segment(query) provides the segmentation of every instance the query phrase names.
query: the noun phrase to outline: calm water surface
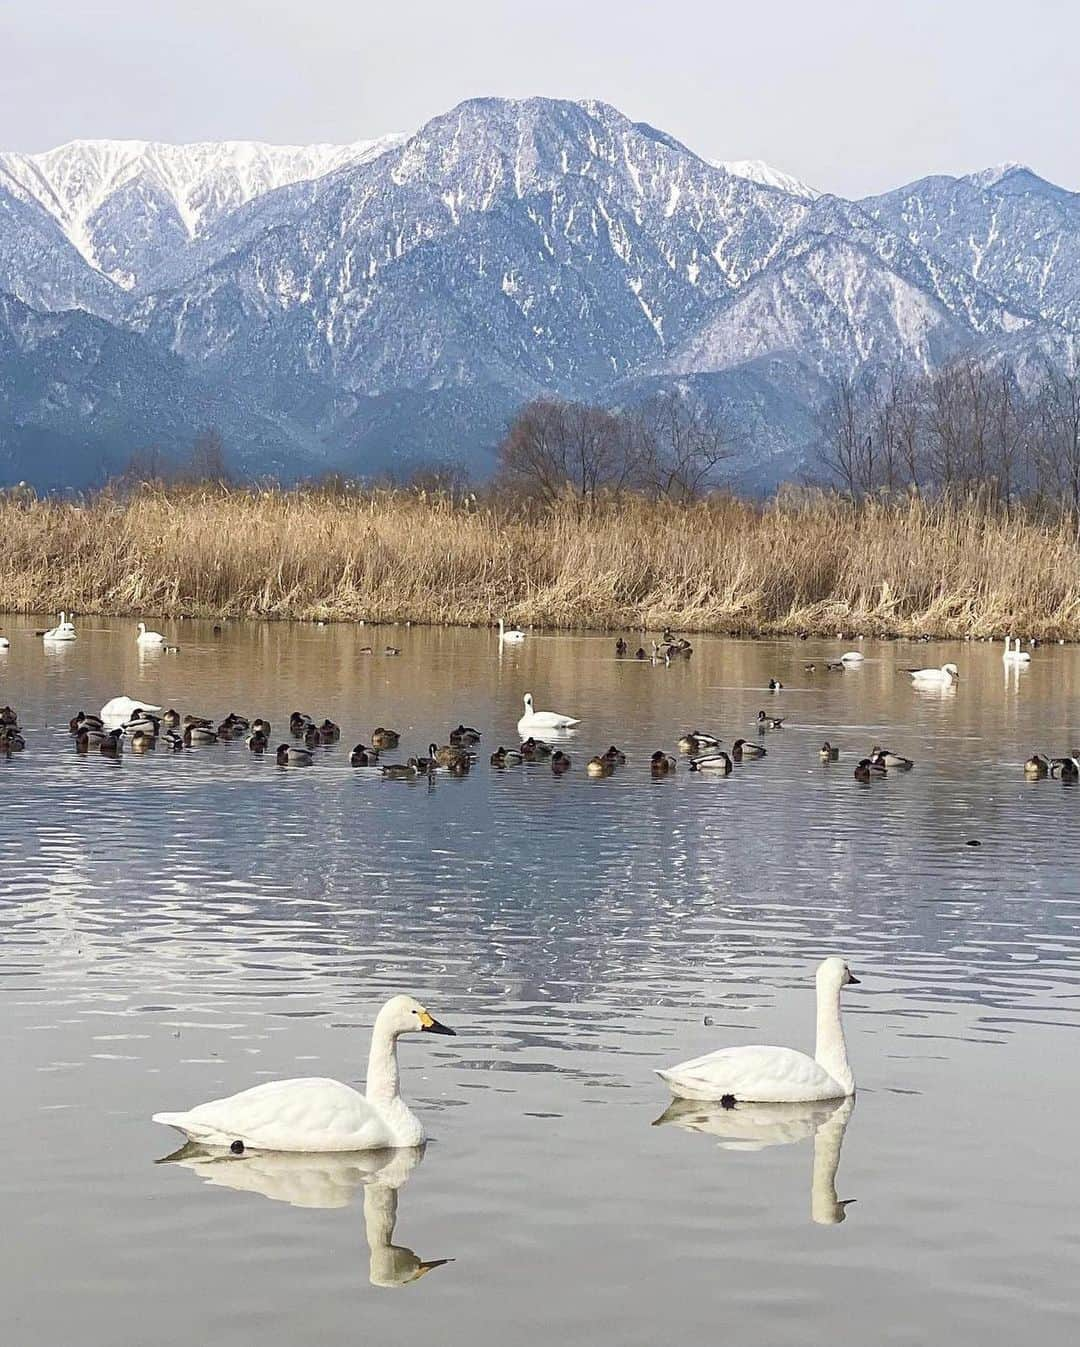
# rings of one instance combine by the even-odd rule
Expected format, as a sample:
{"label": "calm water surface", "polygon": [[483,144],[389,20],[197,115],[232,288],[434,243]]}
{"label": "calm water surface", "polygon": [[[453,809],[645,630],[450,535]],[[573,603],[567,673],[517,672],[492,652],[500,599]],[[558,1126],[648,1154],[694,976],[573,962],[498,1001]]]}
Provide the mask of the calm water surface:
{"label": "calm water surface", "polygon": [[[741,1344],[1073,1342],[1080,1303],[1080,1070],[1080,790],[1022,779],[1023,758],[1079,742],[1080,650],[1040,648],[1028,670],[1005,672],[999,646],[862,644],[867,663],[843,675],[802,670],[847,644],[698,639],[693,660],[667,669],[614,660],[610,637],[538,635],[503,655],[488,632],[334,628],[156,623],[183,647],[179,656],[139,655],[130,622],[85,618],[74,646],[42,649],[37,620],[8,619],[0,697],[20,709],[28,751],[0,764],[0,1138],[5,1245],[0,1284],[7,1340],[22,1347],[232,1344],[639,1344],[736,1336]],[[460,1037],[402,1041],[403,1087],[431,1133],[426,1153],[156,1164],[179,1140],[148,1117],[278,1076],[324,1074],[362,1083],[370,1024],[382,999],[411,990]],[[654,1127],[671,1101],[651,1069],[727,1043],[777,1042],[813,1048],[813,964],[828,952],[845,953],[863,983],[844,995],[858,1103],[780,1119],[692,1110]],[[115,762],[75,755],[65,721],[120,692],[187,712],[266,714],[280,729],[294,707],[342,723],[343,739],[304,771],[253,758],[242,742]],[[486,731],[480,764],[467,779],[410,785],[348,768],[348,748],[380,722],[402,731],[402,749],[419,752],[462,719]],[[791,722],[766,738],[768,756],[719,781],[685,773],[654,783],[644,759],[692,726],[750,738],[759,706]],[[545,766],[493,772],[486,754],[512,742],[524,690],[542,706],[581,716],[571,776],[556,780]],[[851,768],[879,740],[917,759],[915,771],[860,787]],[[964,675],[956,692],[917,694],[895,668],[952,659]],[[586,780],[583,762],[615,741],[632,761],[610,780]],[[358,654],[389,639],[403,648],[397,660]],[[827,735],[843,759],[823,767],[816,751]]]}

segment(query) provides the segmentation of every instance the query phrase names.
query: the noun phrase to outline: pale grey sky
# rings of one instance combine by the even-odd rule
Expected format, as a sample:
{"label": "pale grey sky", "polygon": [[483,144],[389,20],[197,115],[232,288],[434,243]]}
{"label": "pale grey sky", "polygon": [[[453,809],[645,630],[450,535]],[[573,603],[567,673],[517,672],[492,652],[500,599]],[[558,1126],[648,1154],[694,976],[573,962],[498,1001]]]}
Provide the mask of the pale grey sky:
{"label": "pale grey sky", "polygon": [[1080,6],[1055,0],[907,0],[721,1],[543,0],[529,4],[476,0],[372,4],[354,0],[6,0],[0,13],[0,149],[40,150],[79,136],[180,140],[254,138],[279,142],[346,141],[415,127],[464,98],[482,95],[596,97],[673,134],[706,158],[762,158],[824,190],[860,196],[933,172],[965,172],[1005,160],[1021,160],[1065,187],[1080,188],[1080,81],[1074,73],[1080,42]]}

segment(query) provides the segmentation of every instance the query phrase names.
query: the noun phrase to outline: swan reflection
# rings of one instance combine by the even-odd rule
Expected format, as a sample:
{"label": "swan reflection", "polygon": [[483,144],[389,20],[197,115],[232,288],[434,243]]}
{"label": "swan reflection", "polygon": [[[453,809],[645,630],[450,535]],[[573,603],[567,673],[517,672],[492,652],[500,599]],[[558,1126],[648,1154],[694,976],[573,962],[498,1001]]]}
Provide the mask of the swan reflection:
{"label": "swan reflection", "polygon": [[423,1157],[424,1147],[341,1153],[294,1153],[249,1151],[239,1155],[190,1143],[159,1161],[189,1169],[208,1185],[253,1193],[298,1207],[324,1209],[348,1207],[362,1187],[365,1229],[370,1252],[369,1275],[372,1284],[381,1287],[400,1287],[415,1281],[451,1259],[422,1260],[412,1249],[393,1244],[399,1192]]}
{"label": "swan reflection", "polygon": [[758,1151],[773,1146],[792,1144],[814,1136],[814,1156],[811,1189],[811,1218],[816,1224],[838,1224],[845,1219],[847,1205],[855,1199],[838,1200],[835,1183],[844,1135],[855,1104],[854,1095],[843,1099],[808,1103],[762,1104],[740,1103],[732,1107],[686,1099],[675,1099],[653,1125],[672,1124],[688,1131],[703,1133],[717,1138],[722,1149],[741,1151]]}

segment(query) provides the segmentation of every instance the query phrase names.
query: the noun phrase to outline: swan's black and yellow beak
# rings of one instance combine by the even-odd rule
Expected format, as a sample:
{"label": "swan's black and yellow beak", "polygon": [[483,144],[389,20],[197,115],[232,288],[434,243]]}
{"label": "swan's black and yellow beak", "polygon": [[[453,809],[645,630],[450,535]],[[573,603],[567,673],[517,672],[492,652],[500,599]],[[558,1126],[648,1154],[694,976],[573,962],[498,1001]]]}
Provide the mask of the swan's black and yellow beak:
{"label": "swan's black and yellow beak", "polygon": [[435,1020],[428,1012],[424,1011],[420,1016],[421,1030],[436,1034],[452,1036],[456,1036],[456,1031],[449,1027]]}

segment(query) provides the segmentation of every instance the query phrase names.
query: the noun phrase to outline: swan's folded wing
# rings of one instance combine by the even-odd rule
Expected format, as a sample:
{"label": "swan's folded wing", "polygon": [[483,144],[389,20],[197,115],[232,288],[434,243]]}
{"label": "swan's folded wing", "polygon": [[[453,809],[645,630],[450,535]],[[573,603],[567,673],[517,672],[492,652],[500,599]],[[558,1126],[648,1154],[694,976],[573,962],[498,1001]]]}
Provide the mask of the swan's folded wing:
{"label": "swan's folded wing", "polygon": [[844,1092],[826,1071],[810,1056],[789,1048],[754,1045],[722,1049],[679,1064],[658,1073],[676,1093],[691,1098],[716,1100],[730,1094],[734,1099],[762,1102],[795,1102],[838,1097]]}
{"label": "swan's folded wing", "polygon": [[268,1150],[342,1151],[393,1144],[382,1119],[361,1093],[340,1082],[319,1077],[269,1082],[225,1098],[207,1102],[185,1113],[157,1114],[154,1120],[180,1128],[191,1137],[208,1145],[227,1146],[238,1140],[251,1147]]}

